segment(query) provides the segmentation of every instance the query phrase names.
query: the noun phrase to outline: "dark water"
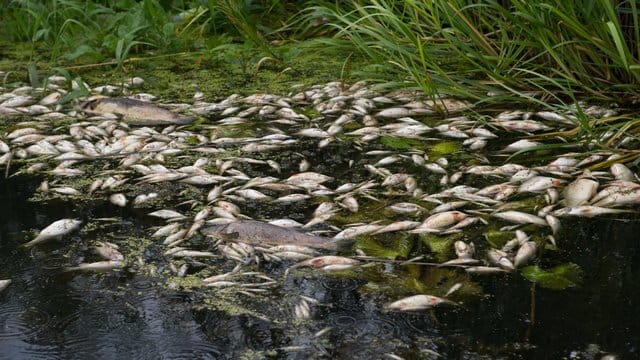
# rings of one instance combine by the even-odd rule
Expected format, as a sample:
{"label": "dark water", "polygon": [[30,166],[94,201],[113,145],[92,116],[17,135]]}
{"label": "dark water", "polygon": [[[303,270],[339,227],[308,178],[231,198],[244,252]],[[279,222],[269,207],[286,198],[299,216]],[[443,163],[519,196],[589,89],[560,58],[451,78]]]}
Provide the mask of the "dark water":
{"label": "dark water", "polygon": [[[167,290],[159,278],[125,271],[102,274],[61,274],[59,268],[78,261],[83,251],[81,239],[76,236],[28,251],[17,246],[26,240],[28,229],[40,229],[56,219],[73,216],[88,217],[113,216],[114,208],[103,202],[80,207],[66,202],[35,204],[28,202],[38,183],[38,179],[14,178],[0,181],[0,279],[12,278],[13,282],[0,296],[0,359],[217,359],[260,358],[305,359],[309,358],[376,359],[390,353],[409,359],[449,358],[472,359],[550,359],[569,358],[572,354],[582,359],[597,358],[606,353],[615,353],[624,359],[638,358],[640,339],[640,286],[639,222],[635,219],[620,221],[604,218],[567,224],[558,239],[564,252],[555,256],[568,257],[584,269],[584,286],[562,292],[535,288],[535,323],[531,322],[532,285],[518,274],[481,278],[477,281],[486,294],[467,301],[460,307],[442,308],[415,314],[386,313],[381,306],[389,300],[373,292],[361,291],[365,284],[360,280],[303,272],[290,276],[272,294],[255,300],[238,298],[238,303],[250,302],[261,311],[256,315],[238,315],[203,305],[204,295],[193,292]],[[312,308],[310,321],[293,320],[295,294],[316,298],[320,303]],[[134,233],[143,231],[135,215],[125,213],[123,222],[111,225],[118,231]],[[285,265],[270,265],[276,274],[282,275]],[[316,338],[317,332],[328,327],[328,333]]]}

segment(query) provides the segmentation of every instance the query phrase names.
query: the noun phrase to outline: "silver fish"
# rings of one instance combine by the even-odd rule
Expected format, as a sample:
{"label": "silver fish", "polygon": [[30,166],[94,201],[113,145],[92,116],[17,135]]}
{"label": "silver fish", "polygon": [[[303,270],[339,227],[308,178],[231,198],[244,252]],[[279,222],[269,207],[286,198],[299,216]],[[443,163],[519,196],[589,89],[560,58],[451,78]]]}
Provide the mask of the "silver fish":
{"label": "silver fish", "polygon": [[2,279],[4,280],[0,280],[0,292],[1,292],[9,286],[12,281],[11,279]]}
{"label": "silver fish", "polygon": [[25,247],[29,247],[48,241],[52,239],[59,238],[72,232],[78,229],[82,223],[82,220],[70,219],[62,219],[52,223],[41,231],[34,239],[29,242],[24,244]]}
{"label": "silver fish", "polygon": [[106,261],[102,261],[90,263],[83,263],[76,265],[78,266],[64,268],[63,272],[82,271],[94,271],[98,272],[111,270],[120,268],[124,267],[122,261],[116,260],[110,260]]}
{"label": "silver fish", "polygon": [[503,212],[498,212],[491,215],[495,217],[509,222],[520,224],[536,224],[544,226],[548,223],[543,219],[537,216],[530,214],[522,212],[516,211],[505,211]]}
{"label": "silver fish", "polygon": [[456,305],[456,303],[445,299],[430,295],[425,295],[421,294],[408,297],[401,299],[387,305],[386,304],[386,308],[390,310],[405,311],[416,311],[428,309],[437,306],[445,304]]}
{"label": "silver fish", "polygon": [[586,204],[596,193],[598,187],[598,183],[597,181],[585,178],[578,178],[578,179],[567,185],[563,191],[564,198],[566,206],[577,206]]}

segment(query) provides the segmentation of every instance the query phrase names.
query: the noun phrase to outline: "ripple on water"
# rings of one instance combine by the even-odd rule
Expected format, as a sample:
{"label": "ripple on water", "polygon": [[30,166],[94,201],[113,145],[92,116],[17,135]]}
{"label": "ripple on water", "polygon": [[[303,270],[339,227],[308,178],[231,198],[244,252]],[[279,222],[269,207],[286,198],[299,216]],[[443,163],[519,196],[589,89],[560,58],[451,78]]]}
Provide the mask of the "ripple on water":
{"label": "ripple on water", "polygon": [[430,311],[420,311],[422,312],[410,313],[396,313],[394,316],[400,324],[409,328],[413,332],[425,334],[434,332],[437,327],[435,326],[437,322],[432,312]]}
{"label": "ripple on water", "polygon": [[328,290],[343,291],[351,291],[356,289],[361,285],[361,281],[355,279],[347,278],[338,278],[329,277],[321,279],[322,286]]}
{"label": "ripple on water", "polygon": [[27,340],[35,337],[38,332],[48,327],[51,320],[51,316],[41,309],[31,306],[24,308],[19,304],[9,303],[0,305],[0,340],[14,338],[19,338]]}

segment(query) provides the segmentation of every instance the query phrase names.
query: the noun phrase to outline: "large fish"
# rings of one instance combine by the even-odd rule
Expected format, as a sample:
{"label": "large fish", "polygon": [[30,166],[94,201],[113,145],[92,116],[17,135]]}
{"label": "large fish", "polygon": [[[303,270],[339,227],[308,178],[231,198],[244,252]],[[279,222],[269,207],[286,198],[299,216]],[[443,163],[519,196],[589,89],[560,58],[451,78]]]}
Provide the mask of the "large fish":
{"label": "large fish", "polygon": [[184,117],[179,114],[160,107],[151,103],[128,98],[119,98],[97,97],[90,100],[83,105],[83,111],[90,114],[104,115],[105,114],[114,114],[122,117],[128,123],[132,125],[148,126],[176,124],[180,125],[192,123],[198,118],[194,116]]}
{"label": "large fish", "polygon": [[215,236],[227,241],[242,242],[250,244],[268,244],[275,245],[292,244],[327,250],[339,250],[347,247],[352,242],[348,240],[336,240],[328,238],[306,234],[295,230],[257,221],[249,220],[241,220],[231,222],[227,224],[213,226],[201,229],[201,232],[205,235]]}

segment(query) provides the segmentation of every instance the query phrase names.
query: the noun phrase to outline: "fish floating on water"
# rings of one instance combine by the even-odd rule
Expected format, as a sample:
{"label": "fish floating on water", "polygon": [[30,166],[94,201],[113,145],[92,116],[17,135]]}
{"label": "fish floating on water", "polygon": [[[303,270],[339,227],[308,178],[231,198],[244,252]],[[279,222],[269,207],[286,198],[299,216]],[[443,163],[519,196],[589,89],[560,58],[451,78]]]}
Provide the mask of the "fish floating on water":
{"label": "fish floating on water", "polygon": [[416,295],[407,297],[396,301],[387,305],[386,308],[389,310],[403,311],[407,312],[425,310],[437,306],[445,304],[452,305],[457,305],[456,303],[446,299],[441,298],[431,295],[419,294],[421,295]]}
{"label": "fish floating on water", "polygon": [[[56,103],[64,94],[53,87],[48,95],[22,87],[0,95],[0,114],[33,117],[0,137],[0,164],[8,175],[20,165],[19,173],[46,174],[38,195],[72,198],[84,194],[109,200],[117,206],[140,208],[155,222],[166,223],[150,232],[171,272],[180,277],[206,275],[202,286],[231,289],[250,296],[268,292],[278,282],[256,271],[242,272],[243,266],[287,260],[297,262],[289,269],[308,268],[322,272],[371,269],[364,247],[355,249],[364,259],[322,254],[319,250],[339,251],[362,236],[388,241],[398,232],[420,234],[407,238],[443,236],[491,222],[503,225],[502,233],[525,227],[533,229],[531,238],[520,230],[500,249],[487,249],[484,241],[453,243],[456,258],[440,263],[422,263],[476,275],[513,273],[542,256],[548,241],[555,246],[565,217],[631,213],[640,201],[640,190],[635,165],[630,169],[621,163],[614,163],[608,171],[587,171],[585,167],[597,161],[615,161],[616,155],[605,151],[594,154],[568,153],[545,165],[531,167],[530,161],[492,165],[494,159],[524,150],[534,151],[544,143],[522,138],[493,153],[482,149],[512,132],[527,134],[572,128],[578,123],[570,113],[508,111],[481,122],[473,115],[429,119],[429,126],[423,123],[425,114],[463,112],[472,104],[444,97],[431,102],[424,94],[401,91],[382,94],[362,82],[346,87],[344,83],[335,82],[294,91],[286,96],[266,94],[232,95],[216,103],[207,103],[200,92],[192,104],[172,104],[170,109],[186,109],[213,122],[187,128],[176,126],[196,120],[152,103],[128,98],[90,97],[81,112]],[[117,238],[94,242],[93,251],[104,261],[83,262],[63,271],[108,271],[145,265],[154,258],[124,259],[133,255]],[[444,299],[462,286],[458,282],[441,298],[430,295],[415,295],[387,305],[388,310],[417,311],[454,302]],[[63,219],[46,228],[26,247],[68,234],[80,227],[79,220]],[[311,301],[299,301],[294,313],[301,318],[309,317]],[[438,177],[441,191],[426,191],[424,175]],[[218,261],[236,261],[233,271],[216,275]],[[426,141],[439,141],[444,151],[429,151],[422,144]],[[412,247],[406,265],[427,256]],[[70,118],[76,122],[53,129],[50,120]],[[256,216],[286,217],[269,223],[249,219]],[[94,180],[90,185],[76,181],[68,185],[65,180],[75,176]],[[151,94],[134,94],[123,88],[124,95],[153,101]],[[110,87],[92,88],[92,94],[114,94]],[[215,246],[196,237],[200,233],[217,238]],[[99,176],[87,163],[101,159]],[[453,155],[459,147],[469,151],[470,158]],[[586,108],[589,116],[600,117],[598,108]],[[308,229],[326,232],[321,236],[301,232]],[[513,162],[522,159],[522,155],[513,155]],[[261,281],[247,283],[247,276]],[[88,120],[86,114],[99,115]],[[536,201],[519,201],[526,197]]]}
{"label": "fish floating on water", "polygon": [[34,239],[29,242],[24,244],[23,246],[28,247],[34,246],[34,245],[46,242],[53,239],[59,238],[72,232],[78,229],[82,223],[82,220],[70,219],[62,219],[52,223],[41,231]]}
{"label": "fish floating on water", "polygon": [[97,97],[90,100],[83,105],[83,109],[86,113],[100,115],[113,114],[121,117],[129,124],[143,126],[168,125],[182,125],[189,124],[195,121],[198,117],[192,116],[184,117],[177,113],[162,108],[154,104],[138,100],[127,98],[119,98]]}
{"label": "fish floating on water", "polygon": [[1,292],[9,286],[12,281],[11,279],[6,279],[4,280],[0,280],[0,292]]}
{"label": "fish floating on water", "polygon": [[227,224],[212,226],[201,229],[201,232],[205,235],[218,237],[226,241],[239,242],[256,245],[263,244],[275,245],[292,244],[327,250],[339,250],[351,242],[332,239],[303,233],[290,228],[286,228],[262,222],[251,220],[240,220],[231,222]]}

